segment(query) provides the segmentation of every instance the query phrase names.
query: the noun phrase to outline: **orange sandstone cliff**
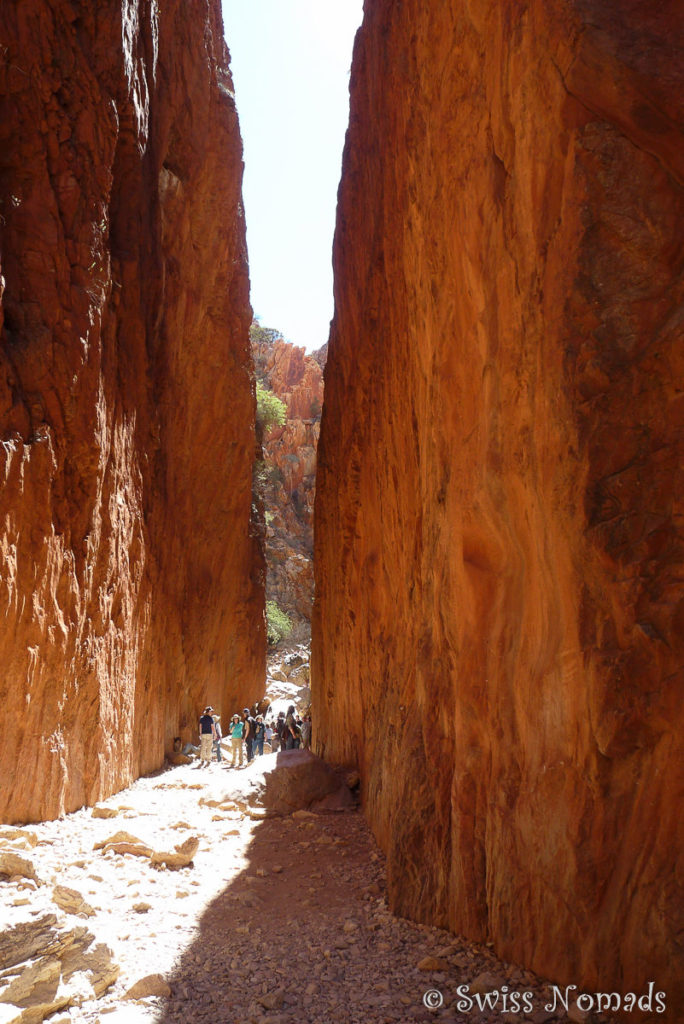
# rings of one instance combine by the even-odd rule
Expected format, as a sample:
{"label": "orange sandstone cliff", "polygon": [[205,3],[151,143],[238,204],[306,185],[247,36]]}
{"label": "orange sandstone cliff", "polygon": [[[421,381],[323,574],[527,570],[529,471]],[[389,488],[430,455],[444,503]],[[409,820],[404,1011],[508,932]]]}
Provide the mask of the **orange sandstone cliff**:
{"label": "orange sandstone cliff", "polygon": [[287,413],[284,425],[270,428],[263,440],[264,470],[264,495],[266,511],[265,549],[267,567],[266,596],[286,612],[294,627],[293,638],[308,639],[314,588],[313,567],[313,515],[316,473],[316,456],[323,399],[323,371],[326,355],[326,346],[312,353],[277,336],[275,332],[261,329],[257,331],[252,344],[257,376],[284,404]]}
{"label": "orange sandstone cliff", "polygon": [[252,516],[251,470],[255,447],[254,400],[248,334],[251,317],[241,200],[242,152],[218,0],[88,4],[31,0],[0,9],[0,474],[0,724],[0,819],[18,821],[54,816],[108,795],[161,763],[175,736],[193,739],[204,703],[226,707],[259,695],[264,673],[263,564]]}
{"label": "orange sandstone cliff", "polygon": [[681,813],[684,657],[684,190],[682,19],[678,3],[536,0],[522,4],[508,0],[366,0],[365,19],[356,44],[334,256],[336,310],[329,346],[317,479],[312,681],[315,745],[331,759],[359,764],[367,816],[388,856],[390,900],[394,910],[494,944],[499,954],[588,991],[643,992],[650,980],[667,993],[666,1021],[682,1020],[683,837]]}

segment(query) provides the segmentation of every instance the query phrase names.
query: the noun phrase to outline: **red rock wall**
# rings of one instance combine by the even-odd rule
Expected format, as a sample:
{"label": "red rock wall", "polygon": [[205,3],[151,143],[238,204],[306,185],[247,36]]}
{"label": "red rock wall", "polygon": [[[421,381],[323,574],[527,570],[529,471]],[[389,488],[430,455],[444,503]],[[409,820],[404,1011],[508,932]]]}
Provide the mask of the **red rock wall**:
{"label": "red rock wall", "polygon": [[0,818],[18,821],[54,816],[109,794],[161,763],[175,736],[192,737],[204,702],[231,707],[260,695],[264,671],[263,564],[250,522],[255,407],[248,338],[250,315],[241,195],[241,146],[218,0],[157,4],[136,0],[105,4],[25,2],[0,9],[0,258],[5,290],[0,307],[0,598],[4,626],[0,636],[1,774]]}
{"label": "red rock wall", "polygon": [[270,389],[286,405],[286,420],[282,427],[273,427],[263,442],[267,457],[281,471],[283,487],[288,495],[298,492],[301,518],[308,527],[312,526],[315,491],[316,451],[320,430],[320,419],[323,401],[323,370],[314,354],[307,354],[304,349],[283,341],[275,341],[266,365],[266,376]]}
{"label": "red rock wall", "polygon": [[264,437],[263,452],[266,465],[264,493],[266,520],[265,554],[268,567],[266,589],[267,599],[274,600],[290,617],[299,640],[309,636],[314,587],[313,568],[313,516],[316,474],[316,451],[320,430],[320,419],[323,401],[323,368],[325,364],[325,349],[309,354],[304,349],[277,337],[273,339],[267,336],[253,342],[254,361],[265,384],[286,406],[286,420],[281,427],[272,427]]}
{"label": "red rock wall", "polygon": [[651,980],[668,993],[666,1020],[682,1020],[682,684],[684,680],[684,354],[682,316],[684,251],[682,18],[678,4],[490,0],[368,1],[353,61],[351,122],[345,153],[334,256],[336,309],[329,347],[317,482],[312,681],[317,749],[332,759],[360,764],[366,813],[388,855],[390,899],[395,911],[494,943],[498,953],[566,983],[639,992]]}

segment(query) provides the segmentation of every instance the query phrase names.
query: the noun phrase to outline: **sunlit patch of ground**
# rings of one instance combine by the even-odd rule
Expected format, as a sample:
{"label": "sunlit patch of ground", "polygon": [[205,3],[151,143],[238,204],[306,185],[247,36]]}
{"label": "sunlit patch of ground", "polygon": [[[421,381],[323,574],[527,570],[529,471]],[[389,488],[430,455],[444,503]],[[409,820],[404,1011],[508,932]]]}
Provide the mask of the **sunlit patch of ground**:
{"label": "sunlit patch of ground", "polygon": [[[359,810],[316,815],[303,810],[287,816],[253,820],[229,802],[236,782],[286,762],[270,754],[250,768],[181,766],[143,780],[99,806],[117,810],[115,818],[98,818],[86,809],[59,821],[30,826],[39,843],[22,851],[44,884],[37,888],[22,880],[0,883],[0,917],[5,927],[52,912],[68,930],[82,925],[110,947],[121,974],[104,995],[49,1017],[52,1024],[318,1024],[576,1024],[586,1024],[586,1015],[547,1012],[550,985],[518,965],[501,963],[492,951],[433,927],[402,920],[389,913],[385,893],[384,861]],[[200,841],[192,865],[177,871],[155,869],[148,858],[94,850],[95,845],[123,830],[155,850],[170,850],[194,834]],[[78,891],[96,913],[84,919],[57,911],[52,898],[56,883]],[[152,975],[159,976],[160,990],[135,1002],[125,999],[130,987]],[[517,1012],[511,993],[527,994],[530,1012]],[[499,1001],[483,1011],[473,999],[493,993]],[[17,1018],[6,1017],[0,1001],[0,1024]],[[473,993],[469,1011],[463,991]]]}
{"label": "sunlit patch of ground", "polygon": [[[31,862],[42,885],[35,889],[28,880],[0,881],[0,921],[4,929],[47,913],[62,915],[52,900],[53,887],[58,884],[77,890],[96,913],[92,916],[63,915],[66,928],[84,924],[100,942],[108,944],[121,971],[118,981],[93,1007],[89,1004],[52,1019],[89,1020],[114,1004],[138,979],[154,972],[168,976],[194,938],[202,914],[215,898],[246,866],[248,849],[256,823],[236,811],[220,810],[201,801],[218,801],[229,791],[232,770],[213,762],[209,767],[181,766],[139,781],[98,806],[119,810],[115,818],[93,818],[91,809],[80,810],[60,820],[25,826],[26,831],[35,835],[39,843],[15,851]],[[95,845],[121,831],[126,831],[156,850],[169,851],[193,834],[201,840],[192,866],[176,871],[155,869],[147,858],[93,850]],[[136,1011],[132,1003],[125,1007],[132,1024]]]}

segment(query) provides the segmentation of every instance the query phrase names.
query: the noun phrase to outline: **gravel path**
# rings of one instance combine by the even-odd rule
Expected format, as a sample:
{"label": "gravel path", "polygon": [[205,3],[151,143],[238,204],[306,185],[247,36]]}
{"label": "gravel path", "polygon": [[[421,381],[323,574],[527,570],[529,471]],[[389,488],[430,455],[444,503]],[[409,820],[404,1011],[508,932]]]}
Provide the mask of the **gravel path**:
{"label": "gravel path", "polygon": [[[358,811],[320,815],[298,812],[292,817],[257,820],[216,806],[230,790],[233,770],[213,764],[205,770],[184,765],[144,780],[105,803],[118,814],[111,820],[94,819],[86,809],[60,821],[31,826],[39,841],[30,854],[38,875],[49,884],[17,894],[11,883],[0,884],[0,913],[8,924],[20,913],[55,912],[50,883],[71,886],[82,894],[96,912],[84,922],[99,940],[109,944],[122,971],[118,980],[100,999],[56,1014],[50,1021],[79,1024],[198,1024],[413,1024],[430,1021],[452,1024],[557,1024],[588,1019],[585,1015],[548,1012],[552,989],[530,973],[497,960],[488,949],[469,944],[446,932],[392,917],[384,899],[384,861]],[[157,871],[141,857],[94,851],[93,845],[123,828],[156,848],[167,849],[192,834],[201,839],[193,865],[178,871]],[[125,997],[135,983],[158,974],[165,993],[135,1001]],[[482,1010],[476,1000],[487,992],[498,993],[496,1008]]]}

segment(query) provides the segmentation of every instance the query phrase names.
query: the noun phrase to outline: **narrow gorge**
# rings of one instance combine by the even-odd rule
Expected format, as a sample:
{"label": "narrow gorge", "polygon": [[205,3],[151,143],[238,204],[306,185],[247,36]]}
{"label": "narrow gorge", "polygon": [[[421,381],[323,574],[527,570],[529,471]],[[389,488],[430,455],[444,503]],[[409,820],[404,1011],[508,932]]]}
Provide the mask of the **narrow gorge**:
{"label": "narrow gorge", "polygon": [[[334,235],[335,312],[328,345],[313,356],[281,339],[255,344],[242,197],[243,150],[219,0],[20,0],[0,5],[0,823],[44,823],[103,801],[142,777],[168,768],[168,756],[196,735],[205,703],[228,713],[264,697],[267,646],[265,597],[278,601],[306,638],[310,625],[313,750],[358,788],[362,811],[387,864],[353,816],[313,820],[248,816],[222,789],[224,777],[195,772],[188,762],[182,782],[142,778],[135,806],[145,818],[144,794],[164,808],[166,827],[214,833],[213,876],[187,892],[146,864],[137,872],[165,901],[187,898],[201,915],[225,866],[217,836],[224,820],[232,864],[247,864],[251,842],[260,870],[220,918],[214,905],[210,981],[234,996],[242,942],[258,970],[286,974],[287,963],[261,962],[262,940],[249,917],[260,885],[277,906],[289,870],[302,888],[314,858],[321,899],[334,890],[337,947],[323,915],[308,935],[321,983],[244,1014],[250,1024],[329,1024],[317,1010],[329,970],[341,992],[348,983],[337,965],[361,935],[373,951],[374,1010],[359,1004],[341,1023],[432,1020],[429,1005],[382,987],[383,962],[405,943],[416,953],[430,926],[453,933],[454,944],[433,942],[436,964],[482,971],[495,959],[586,992],[618,992],[623,1023],[684,1020],[684,39],[681,5],[673,0],[366,0],[350,74],[350,117]],[[199,937],[175,979],[164,1022],[216,1018]],[[266,436],[257,426],[257,388],[264,383],[288,408],[287,422]],[[66,846],[80,871],[108,825],[74,815],[82,829]],[[591,1017],[444,1014],[444,1022],[593,1022]],[[668,994],[664,1013],[624,1007],[622,996],[651,984]],[[365,912],[350,922],[340,864],[348,847]],[[56,826],[36,829],[57,872]],[[285,858],[276,853],[280,834],[297,837]],[[160,929],[172,964],[173,928]],[[288,950],[291,937],[283,926],[278,950]]]}

